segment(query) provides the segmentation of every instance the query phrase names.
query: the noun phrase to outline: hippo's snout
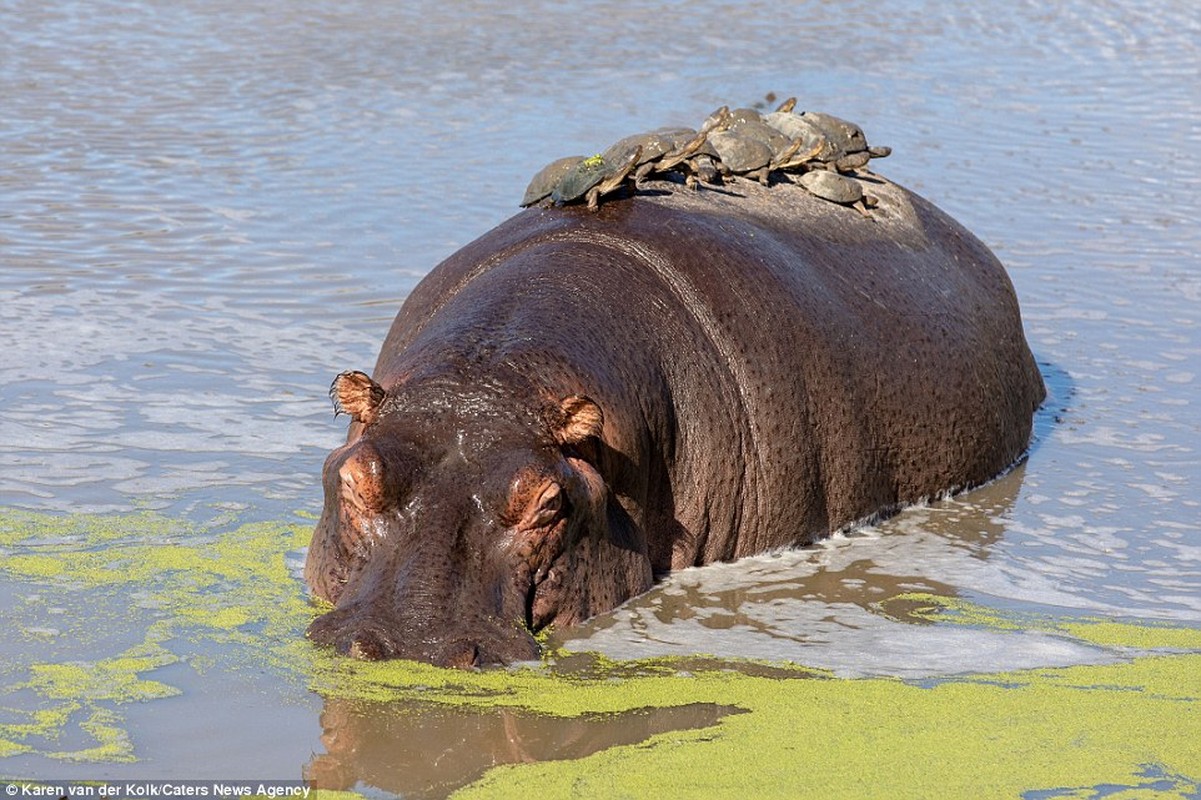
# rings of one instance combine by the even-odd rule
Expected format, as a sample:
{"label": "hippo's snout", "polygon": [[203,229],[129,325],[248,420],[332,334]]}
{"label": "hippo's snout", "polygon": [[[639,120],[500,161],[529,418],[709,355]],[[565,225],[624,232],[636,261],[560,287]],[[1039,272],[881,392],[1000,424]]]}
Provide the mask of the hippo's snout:
{"label": "hippo's snout", "polygon": [[317,644],[334,647],[339,653],[352,656],[361,660],[382,660],[399,656],[400,650],[399,644],[386,627],[378,623],[366,622],[357,625],[344,614],[335,610],[311,622],[306,635]]}
{"label": "hippo's snout", "polygon": [[529,633],[515,625],[506,631],[495,625],[484,624],[482,633],[475,635],[458,635],[442,630],[435,633],[428,624],[427,631],[386,621],[351,607],[330,612],[311,623],[306,634],[316,644],[333,647],[338,652],[361,660],[372,661],[396,658],[425,661],[439,666],[468,669],[489,665],[536,659],[540,656],[540,647]]}

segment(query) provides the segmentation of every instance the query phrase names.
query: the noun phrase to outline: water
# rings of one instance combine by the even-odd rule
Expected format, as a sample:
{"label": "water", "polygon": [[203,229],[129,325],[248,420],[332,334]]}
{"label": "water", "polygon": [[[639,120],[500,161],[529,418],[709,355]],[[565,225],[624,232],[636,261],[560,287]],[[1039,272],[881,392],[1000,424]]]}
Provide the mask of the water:
{"label": "water", "polygon": [[[1112,654],[1032,633],[1017,645],[987,633],[895,625],[888,597],[923,590],[1013,607],[1201,624],[1201,166],[1201,19],[1189,1],[936,4],[739,4],[439,3],[28,2],[0,0],[0,506],[62,515],[121,514],[148,509],[216,528],[320,511],[320,463],[345,429],[332,421],[324,391],[337,371],[369,367],[399,302],[433,264],[515,212],[527,178],[558,155],[596,152],[623,135],[664,124],[694,124],[718,104],[750,104],[771,91],[862,123],[871,141],[895,148],[878,170],[929,197],[981,237],[1006,262],[1021,300],[1028,336],[1051,390],[1028,464],[991,486],[812,549],[677,574],[656,591],[563,637],[567,646],[623,657],[702,652],[799,661],[843,675],[928,675],[1105,660]],[[185,695],[134,709],[128,719],[141,764],[67,764],[33,753],[0,761],[0,772],[38,776],[168,775],[182,752],[217,770],[241,763],[293,778],[320,745],[320,699],[278,683],[213,687],[173,666]],[[54,621],[10,610],[29,600],[26,582],[0,580],[10,626],[54,629]],[[45,653],[28,639],[0,647],[10,674]],[[198,735],[232,726],[246,731],[197,748]],[[636,730],[604,741],[637,741]]]}

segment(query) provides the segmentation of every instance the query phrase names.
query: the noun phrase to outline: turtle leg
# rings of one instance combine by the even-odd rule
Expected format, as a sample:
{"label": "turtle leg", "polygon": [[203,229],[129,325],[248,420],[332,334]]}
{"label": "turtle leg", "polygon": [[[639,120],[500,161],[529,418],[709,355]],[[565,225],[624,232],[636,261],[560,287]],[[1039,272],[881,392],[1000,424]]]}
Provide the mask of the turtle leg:
{"label": "turtle leg", "polygon": [[680,147],[662,156],[657,167],[660,171],[668,171],[688,159],[700,150],[704,145],[709,131],[703,128],[694,138]]}
{"label": "turtle leg", "polygon": [[634,183],[636,188],[640,188],[641,184],[652,172],[657,165],[652,161],[639,166],[634,175]]}
{"label": "turtle leg", "polygon": [[642,148],[639,144],[613,174],[603,180],[587,192],[587,202],[589,210],[594,211],[598,209],[600,197],[613,191],[621,185],[634,168],[641,156]]}
{"label": "turtle leg", "polygon": [[835,169],[841,173],[850,173],[866,165],[871,158],[867,151],[860,151],[860,152],[844,156],[835,162]]}
{"label": "turtle leg", "polygon": [[790,153],[782,162],[778,168],[787,171],[796,171],[816,157],[823,150],[824,142],[819,140],[807,150],[801,153],[800,146],[801,139],[796,140],[798,145],[797,150]]}
{"label": "turtle leg", "polygon": [[789,146],[782,151],[771,161],[771,169],[779,169],[783,168],[790,163],[802,145],[802,140],[798,138],[791,142]]}

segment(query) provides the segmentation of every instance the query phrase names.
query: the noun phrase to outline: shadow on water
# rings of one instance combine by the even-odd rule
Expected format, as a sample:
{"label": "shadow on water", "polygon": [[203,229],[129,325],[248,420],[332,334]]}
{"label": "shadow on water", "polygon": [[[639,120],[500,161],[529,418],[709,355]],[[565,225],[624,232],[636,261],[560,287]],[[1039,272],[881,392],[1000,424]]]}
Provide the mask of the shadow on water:
{"label": "shadow on water", "polygon": [[711,727],[728,714],[743,713],[741,709],[704,703],[668,708],[646,708],[611,714],[586,714],[568,719],[512,709],[467,708],[431,702],[369,702],[328,698],[321,716],[322,741],[328,752],[313,757],[305,769],[305,778],[317,788],[345,790],[363,784],[411,798],[442,797],[482,776],[487,770],[498,765],[581,758],[614,746],[634,744],[660,733]]}
{"label": "shadow on water", "polygon": [[1076,385],[1070,374],[1061,367],[1051,362],[1039,360],[1038,367],[1046,388],[1047,396],[1035,414],[1033,424],[1033,434],[1027,457],[1031,457],[1047,441],[1055,427],[1064,421],[1064,416],[1070,412],[1072,399],[1076,393]]}

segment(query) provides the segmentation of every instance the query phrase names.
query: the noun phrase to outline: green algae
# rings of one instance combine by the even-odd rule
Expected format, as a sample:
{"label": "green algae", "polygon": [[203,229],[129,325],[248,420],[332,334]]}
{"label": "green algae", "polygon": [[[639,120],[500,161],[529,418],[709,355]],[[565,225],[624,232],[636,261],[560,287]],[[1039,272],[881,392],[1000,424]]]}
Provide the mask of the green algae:
{"label": "green algae", "polygon": [[1201,629],[1175,627],[1166,623],[1148,621],[1137,623],[1107,621],[1094,618],[1076,622],[1064,620],[1057,626],[1059,631],[1081,641],[1103,646],[1125,647],[1143,649],[1169,649],[1192,650],[1201,649]]}
{"label": "green algae", "polygon": [[[251,645],[269,652],[272,642],[287,642],[283,650],[298,650],[309,607],[287,570],[285,554],[306,544],[307,530],[276,524],[245,525],[230,531],[209,530],[146,512],[124,516],[59,516],[7,510],[0,515],[0,571],[12,582],[30,587],[36,597],[51,595],[64,604],[81,591],[91,604],[104,600],[121,610],[114,619],[79,618],[78,611],[64,621],[75,625],[57,637],[77,640],[102,639],[106,627],[141,636],[141,642],[97,658],[26,662],[23,676],[6,669],[5,685],[0,687],[0,712],[19,721],[0,723],[0,754],[36,753],[54,759],[101,762],[128,762],[136,759],[136,746],[125,724],[125,707],[179,695],[179,689],[147,675],[181,660],[168,645],[174,639],[202,640],[227,645]],[[38,708],[16,707],[2,699],[20,692],[38,697]],[[58,744],[83,739],[90,745],[80,748]],[[46,640],[46,634],[20,629],[25,636]]]}
{"label": "green algae", "polygon": [[97,743],[92,747],[58,755],[65,760],[93,762],[129,763],[137,761],[129,734],[125,728],[122,716],[114,710],[103,708],[95,708],[88,717],[80,723],[80,728],[89,735]]}
{"label": "green algae", "polygon": [[[317,666],[324,692],[375,700],[407,696],[463,705],[510,706],[562,716],[701,703],[737,707],[749,713],[725,717],[713,728],[659,734],[638,745],[612,748],[578,760],[497,767],[455,797],[580,796],[616,797],[699,796],[833,797],[838,796],[929,797],[979,797],[1058,796],[1077,787],[1132,787],[1130,791],[1148,791],[1147,770],[1178,776],[1178,780],[1153,782],[1158,797],[1193,797],[1201,770],[1201,752],[1194,745],[1201,733],[1201,653],[1141,655],[1120,663],[961,676],[918,682],[895,679],[832,679],[801,667],[786,667],[790,679],[749,675],[732,663],[682,676],[679,660],[611,664],[600,658],[584,675],[530,669],[463,674],[415,664],[365,664],[335,660]],[[1121,649],[1201,650],[1196,629],[1002,611],[952,598],[913,594],[899,599],[922,608],[928,621],[1019,633],[1036,630]]]}
{"label": "green algae", "polygon": [[1201,630],[1155,621],[1124,622],[1096,616],[1067,617],[1026,611],[1002,610],[957,598],[945,597],[924,593],[911,592],[898,595],[890,599],[884,606],[905,605],[911,615],[930,621],[986,628],[1002,631],[1037,631],[1061,635],[1081,642],[1103,646],[1149,650],[1158,649],[1201,650]]}
{"label": "green algae", "polygon": [[[699,658],[614,662],[596,655],[563,656],[535,666],[462,673],[409,662],[359,663],[310,646],[302,632],[319,609],[307,601],[284,556],[306,545],[311,524],[262,523],[229,528],[193,526],[147,513],[117,517],[60,517],[0,511],[0,572],[35,595],[67,584],[127,605],[127,612],[69,633],[83,636],[96,626],[122,626],[135,644],[112,645],[107,658],[37,658],[3,671],[0,698],[33,695],[37,708],[0,707],[0,757],[32,753],[58,759],[111,763],[137,759],[137,736],[126,720],[131,704],[156,703],[180,693],[160,672],[180,662],[180,641],[218,645],[207,663],[248,662],[329,698],[382,702],[411,700],[481,708],[515,708],[562,718],[709,703],[742,710],[707,728],[657,734],[639,744],[612,747],[581,759],[497,767],[459,793],[464,797],[596,795],[600,797],[703,796],[1098,797],[1099,787],[1125,787],[1123,796],[1196,796],[1201,754],[1193,744],[1201,735],[1201,630],[1164,624],[1011,611],[929,594],[900,594],[880,604],[879,613],[903,624],[966,625],[1019,635],[1033,630],[1103,647],[1117,663],[946,677],[922,681],[881,678],[841,679],[801,666]],[[192,658],[187,666],[203,670],[205,659]]]}
{"label": "green algae", "polygon": [[[659,735],[636,747],[614,748],[580,760],[497,768],[455,797],[560,796],[640,797],[679,796],[854,797],[1016,797],[1028,792],[1086,785],[1135,783],[1147,764],[1195,779],[1201,772],[1201,755],[1195,744],[1201,731],[1201,655],[1150,657],[1119,665],[1026,671],[940,682],[930,688],[895,679],[782,681],[731,674],[689,678],[689,700],[737,705],[750,713],[725,717],[715,729]],[[632,704],[667,700],[656,685],[637,678],[609,691]]]}

